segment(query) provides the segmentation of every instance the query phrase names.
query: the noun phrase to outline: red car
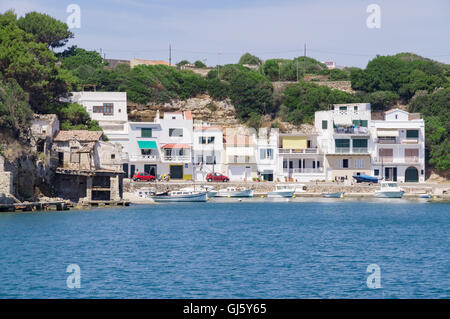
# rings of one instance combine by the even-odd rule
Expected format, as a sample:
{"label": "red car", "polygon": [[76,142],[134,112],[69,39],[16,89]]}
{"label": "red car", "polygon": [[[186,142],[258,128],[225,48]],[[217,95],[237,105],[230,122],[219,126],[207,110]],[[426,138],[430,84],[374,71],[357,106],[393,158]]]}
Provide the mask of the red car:
{"label": "red car", "polygon": [[226,176],[220,173],[211,173],[206,176],[206,180],[209,182],[215,181],[222,182],[228,182],[229,180],[230,179]]}
{"label": "red car", "polygon": [[133,175],[132,179],[135,181],[153,181],[155,180],[155,176],[148,174],[150,173],[142,172],[137,172],[137,173]]}

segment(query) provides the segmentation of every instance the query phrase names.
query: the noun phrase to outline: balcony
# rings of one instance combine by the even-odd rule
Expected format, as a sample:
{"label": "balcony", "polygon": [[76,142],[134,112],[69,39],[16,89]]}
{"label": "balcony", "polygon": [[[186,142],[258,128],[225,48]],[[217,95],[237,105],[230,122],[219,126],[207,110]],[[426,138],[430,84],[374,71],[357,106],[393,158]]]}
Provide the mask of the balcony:
{"label": "balcony", "polygon": [[298,149],[284,149],[280,148],[279,150],[279,154],[318,154],[318,148],[314,148]]}
{"label": "balcony", "polygon": [[165,162],[181,162],[186,163],[191,162],[191,157],[187,155],[164,155],[161,159]]}
{"label": "balcony", "polygon": [[293,174],[307,174],[322,173],[324,172],[323,167],[318,167],[320,168],[294,168],[290,169],[286,168],[283,169],[283,173],[286,174],[292,175]]}
{"label": "balcony", "polygon": [[382,157],[376,157],[374,158],[374,162],[377,163],[381,164],[381,163],[385,164],[398,163],[402,164],[403,163],[419,163],[419,159],[420,160],[418,156],[409,156],[401,158],[395,158],[392,156],[384,156]]}
{"label": "balcony", "polygon": [[368,148],[366,147],[352,147],[354,148],[346,147],[336,147],[335,149],[335,153],[338,154],[368,154]]}
{"label": "balcony", "polygon": [[155,162],[158,160],[158,156],[156,155],[150,155],[132,154],[134,155],[129,155],[129,157],[130,161],[135,162]]}
{"label": "balcony", "polygon": [[348,134],[353,135],[369,135],[369,133],[368,128],[364,127],[356,127],[358,128],[352,127],[337,127],[334,129],[334,133],[337,134],[344,135]]}

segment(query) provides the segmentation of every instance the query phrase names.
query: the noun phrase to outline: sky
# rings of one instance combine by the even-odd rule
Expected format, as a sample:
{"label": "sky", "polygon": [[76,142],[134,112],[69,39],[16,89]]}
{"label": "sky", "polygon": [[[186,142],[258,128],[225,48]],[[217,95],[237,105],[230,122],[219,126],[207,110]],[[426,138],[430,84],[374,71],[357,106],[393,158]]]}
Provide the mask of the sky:
{"label": "sky", "polygon": [[[377,55],[391,55],[402,52],[411,52],[450,64],[450,0],[348,0],[344,1],[324,0],[147,0],[0,0],[0,13],[12,8],[20,16],[31,11],[46,13],[66,23],[69,14],[66,9],[71,3],[80,6],[80,28],[70,28],[76,37],[67,44],[101,52],[108,58],[126,59],[137,58],[168,61],[170,44],[172,48],[172,64],[185,59],[192,62],[200,60],[211,66],[218,64],[236,63],[242,54],[249,52],[263,59],[274,58],[291,58],[303,55],[306,44],[306,55],[322,61],[333,61],[339,66],[352,66],[363,67]],[[374,13],[366,10],[370,4],[378,4],[380,11],[379,28],[369,28],[366,20]]]}

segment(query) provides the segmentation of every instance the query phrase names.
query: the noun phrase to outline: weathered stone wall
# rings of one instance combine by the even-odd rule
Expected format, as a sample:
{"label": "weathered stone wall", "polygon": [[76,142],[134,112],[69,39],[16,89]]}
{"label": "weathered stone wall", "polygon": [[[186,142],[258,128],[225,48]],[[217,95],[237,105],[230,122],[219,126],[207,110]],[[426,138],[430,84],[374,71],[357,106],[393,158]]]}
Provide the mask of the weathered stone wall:
{"label": "weathered stone wall", "polygon": [[0,172],[0,193],[5,194],[5,195],[12,194],[14,193],[13,182],[13,174],[10,172]]}

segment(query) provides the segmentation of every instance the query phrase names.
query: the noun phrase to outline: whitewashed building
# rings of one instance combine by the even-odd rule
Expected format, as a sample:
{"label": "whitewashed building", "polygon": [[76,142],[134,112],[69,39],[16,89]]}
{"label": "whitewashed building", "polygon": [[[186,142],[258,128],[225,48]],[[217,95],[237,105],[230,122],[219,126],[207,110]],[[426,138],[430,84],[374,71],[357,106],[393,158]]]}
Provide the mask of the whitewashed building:
{"label": "whitewashed building", "polygon": [[252,181],[253,179],[258,177],[256,158],[256,131],[253,129],[242,127],[237,127],[235,128],[226,128],[224,131],[224,157],[225,173],[231,181]]}
{"label": "whitewashed building", "polygon": [[222,127],[214,126],[210,126],[203,124],[199,126],[194,126],[193,135],[193,153],[194,179],[197,181],[205,181],[208,174],[214,172],[224,173],[223,170],[222,154],[223,150],[223,131]]}
{"label": "whitewashed building", "polygon": [[325,160],[324,167],[327,180],[335,180],[352,182],[352,175],[369,175],[371,172],[371,151],[369,126],[371,119],[371,111],[369,103],[352,103],[350,104],[338,104],[334,105],[332,110],[326,111],[320,111],[315,113],[315,127],[318,133],[317,141],[321,150],[325,155]]}
{"label": "whitewashed building", "polygon": [[257,172],[260,178],[265,181],[274,181],[276,180],[278,165],[279,156],[278,155],[278,140],[279,134],[278,129],[272,128],[260,128],[258,134],[256,142],[256,156]]}
{"label": "whitewashed building", "polygon": [[317,137],[317,132],[313,129],[280,134],[279,141],[278,179],[281,181],[302,182],[317,180],[325,180],[324,159],[324,155],[318,146]]}
{"label": "whitewashed building", "polygon": [[371,139],[373,144],[372,157],[373,157],[372,170],[373,175],[383,179],[402,182],[425,182],[425,125],[424,120],[420,118],[420,114],[412,114],[400,109],[394,109],[386,112],[384,120],[373,120],[370,124]]}

